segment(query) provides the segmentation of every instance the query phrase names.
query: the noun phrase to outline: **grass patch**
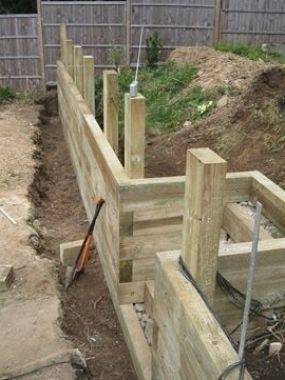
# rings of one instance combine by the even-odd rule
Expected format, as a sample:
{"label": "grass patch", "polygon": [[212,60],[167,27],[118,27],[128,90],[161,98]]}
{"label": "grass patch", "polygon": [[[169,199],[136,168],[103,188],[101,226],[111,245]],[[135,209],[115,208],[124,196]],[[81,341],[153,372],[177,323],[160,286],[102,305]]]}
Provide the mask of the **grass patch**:
{"label": "grass patch", "polygon": [[16,92],[12,89],[8,87],[0,87],[0,104],[2,104],[12,100],[15,99],[16,96]]}
{"label": "grass patch", "polygon": [[[168,62],[154,69],[142,68],[139,74],[139,92],[145,96],[147,105],[147,112],[146,125],[147,129],[153,132],[160,132],[173,130],[182,124],[187,120],[196,121],[208,116],[214,108],[218,99],[225,93],[225,88],[218,88],[207,91],[198,86],[191,86],[191,83],[196,76],[198,69],[190,64],[183,67],[179,67],[173,62]],[[119,85],[119,120],[120,128],[123,128],[124,120],[124,94],[129,91],[129,86],[134,78],[134,71],[125,69],[121,71],[118,77]],[[103,122],[103,117],[102,90],[103,86],[102,79],[97,79],[95,85],[96,118],[101,126]]]}
{"label": "grass patch", "polygon": [[278,63],[285,64],[285,58],[283,55],[276,53],[268,53],[263,51],[260,47],[252,45],[240,43],[234,44],[229,43],[225,42],[220,42],[215,44],[214,43],[214,48],[219,51],[224,52],[230,52],[237,55],[256,61],[261,60],[265,62],[272,63]]}

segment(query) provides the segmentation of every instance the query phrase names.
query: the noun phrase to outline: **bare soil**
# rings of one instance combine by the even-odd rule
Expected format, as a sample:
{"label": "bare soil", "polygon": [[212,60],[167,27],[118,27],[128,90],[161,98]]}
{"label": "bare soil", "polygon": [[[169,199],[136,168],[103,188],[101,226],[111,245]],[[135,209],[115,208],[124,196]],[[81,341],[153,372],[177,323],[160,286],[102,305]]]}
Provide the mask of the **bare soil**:
{"label": "bare soil", "polygon": [[40,259],[31,245],[32,242],[37,243],[39,239],[36,229],[28,221],[33,220],[33,205],[27,197],[30,183],[32,182],[35,169],[33,136],[36,130],[37,114],[37,108],[33,105],[13,103],[0,106],[0,206],[17,222],[16,226],[0,213],[0,265],[13,265],[15,279],[8,290],[0,293],[0,378],[9,378],[32,371],[25,379],[40,379],[45,380],[53,378],[64,380],[74,379],[75,374],[71,364],[66,362],[43,369],[43,364],[49,362],[58,363],[57,359],[62,355],[66,356],[71,348],[71,344],[62,337],[62,333],[57,323],[59,315],[59,299],[56,285],[57,281],[55,267],[52,261],[45,259]]}
{"label": "bare soil", "polygon": [[197,78],[194,80],[193,84],[201,86],[206,89],[216,86],[223,86],[227,85],[242,89],[247,89],[249,82],[257,71],[265,66],[264,62],[252,61],[237,55],[230,53],[221,53],[212,48],[206,47],[180,47],[171,52],[169,59],[175,61],[180,66],[190,63],[198,66],[199,70]]}
{"label": "bare soil", "polygon": [[[98,256],[94,254],[85,273],[66,291],[59,282],[62,310],[61,327],[66,335],[84,355],[88,364],[89,370],[87,374],[78,372],[79,377],[91,379],[124,379],[135,380],[136,376],[104,278]],[[59,263],[59,244],[64,242],[83,239],[88,230],[88,224],[73,169],[56,110],[56,97],[52,94],[41,101],[44,105],[40,115],[41,123],[39,127],[38,148],[39,169],[38,174],[31,189],[31,195],[37,206],[36,217],[39,221],[41,232],[41,241],[39,252],[44,256],[54,260],[58,264],[59,274],[61,270]]]}
{"label": "bare soil", "polygon": [[282,186],[285,186],[285,152],[284,148],[285,122],[285,68],[281,66],[267,67],[259,71],[249,84],[248,88],[243,95],[229,99],[229,104],[215,111],[211,116],[195,125],[180,128],[175,132],[164,136],[148,137],[146,153],[146,175],[150,177],[181,175],[185,175],[186,153],[187,149],[198,147],[210,147],[228,161],[228,171],[259,170]]}

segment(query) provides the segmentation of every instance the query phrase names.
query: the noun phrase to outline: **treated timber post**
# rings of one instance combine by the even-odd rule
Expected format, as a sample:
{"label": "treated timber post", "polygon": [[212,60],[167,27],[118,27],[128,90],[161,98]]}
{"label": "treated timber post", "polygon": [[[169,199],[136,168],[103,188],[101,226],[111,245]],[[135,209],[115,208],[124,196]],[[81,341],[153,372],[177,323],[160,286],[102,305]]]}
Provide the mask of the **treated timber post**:
{"label": "treated timber post", "polygon": [[73,41],[71,40],[65,40],[66,59],[66,63],[68,71],[71,77],[74,79],[74,60],[73,45]]}
{"label": "treated timber post", "polygon": [[118,92],[118,76],[116,70],[106,70],[103,74],[103,98],[104,120],[104,132],[106,137],[113,149],[116,154],[118,154]]}
{"label": "treated timber post", "polygon": [[63,24],[60,24],[60,58],[62,62],[66,65],[65,59],[66,55],[65,50],[65,45],[64,41],[67,40],[67,35],[66,26],[63,22]]}
{"label": "treated timber post", "polygon": [[144,159],[145,137],[145,98],[139,94],[135,97],[131,97],[130,94],[125,94],[125,157],[125,161],[124,159],[126,173],[132,179],[144,177]]}
{"label": "treated timber post", "polygon": [[92,56],[84,56],[83,59],[83,96],[87,103],[92,113],[95,115],[95,86],[94,65],[94,57]]}
{"label": "treated timber post", "polygon": [[214,27],[213,42],[215,43],[219,42],[221,39],[221,35],[222,19],[223,1],[224,0],[216,0],[215,8],[215,12]]}
{"label": "treated timber post", "polygon": [[183,232],[182,247],[182,258],[185,265],[204,293],[212,303],[215,286],[220,234],[222,224],[224,203],[224,189],[227,163],[215,153],[209,149],[200,148],[188,150],[187,155],[186,182],[184,208]]}
{"label": "treated timber post", "polygon": [[77,87],[80,93],[83,95],[83,58],[82,47],[78,45],[75,45],[74,48],[74,80]]}

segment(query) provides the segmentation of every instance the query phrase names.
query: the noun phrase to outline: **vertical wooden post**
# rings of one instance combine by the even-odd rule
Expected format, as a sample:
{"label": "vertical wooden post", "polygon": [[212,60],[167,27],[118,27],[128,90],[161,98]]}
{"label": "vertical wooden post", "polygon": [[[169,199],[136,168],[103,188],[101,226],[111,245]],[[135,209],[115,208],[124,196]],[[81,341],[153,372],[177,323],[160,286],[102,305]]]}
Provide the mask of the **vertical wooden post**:
{"label": "vertical wooden post", "polygon": [[126,3],[126,47],[126,65],[129,66],[130,66],[131,62],[131,38],[132,18],[132,0],[127,0]]}
{"label": "vertical wooden post", "polygon": [[125,94],[125,99],[125,168],[127,175],[131,178],[144,178],[144,159],[145,137],[145,98],[140,94],[136,97],[132,98],[129,94]]}
{"label": "vertical wooden post", "polygon": [[83,96],[87,103],[92,113],[95,115],[95,86],[94,65],[94,57],[92,56],[84,56],[83,59]]}
{"label": "vertical wooden post", "polygon": [[37,22],[38,42],[38,46],[40,61],[40,66],[42,83],[43,89],[45,86],[45,72],[44,53],[43,37],[42,18],[42,7],[41,0],[37,0]]}
{"label": "vertical wooden post", "polygon": [[66,65],[66,62],[64,60],[66,55],[65,52],[65,46],[64,41],[67,40],[67,35],[66,26],[63,22],[61,25],[60,23],[60,58],[62,62]]}
{"label": "vertical wooden post", "polygon": [[66,63],[68,71],[71,77],[74,79],[74,58],[73,45],[73,41],[71,40],[65,40],[66,58]]}
{"label": "vertical wooden post", "polygon": [[215,286],[220,235],[220,231],[222,223],[224,204],[224,191],[227,163],[215,153],[209,149],[188,149],[187,156],[186,181],[184,208],[183,235],[182,244],[182,258],[185,265],[199,285],[201,289],[208,298],[209,302],[212,302]]}
{"label": "vertical wooden post", "polygon": [[78,45],[75,45],[74,48],[74,81],[78,89],[83,96],[83,58],[82,47]]}
{"label": "vertical wooden post", "polygon": [[213,38],[213,42],[216,43],[220,41],[221,39],[221,35],[222,19],[223,1],[224,0],[216,0],[215,9],[214,31]]}
{"label": "vertical wooden post", "polygon": [[106,70],[103,74],[103,98],[104,120],[104,132],[107,139],[113,148],[114,152],[118,155],[118,138],[119,140],[118,131],[118,76],[116,70]]}

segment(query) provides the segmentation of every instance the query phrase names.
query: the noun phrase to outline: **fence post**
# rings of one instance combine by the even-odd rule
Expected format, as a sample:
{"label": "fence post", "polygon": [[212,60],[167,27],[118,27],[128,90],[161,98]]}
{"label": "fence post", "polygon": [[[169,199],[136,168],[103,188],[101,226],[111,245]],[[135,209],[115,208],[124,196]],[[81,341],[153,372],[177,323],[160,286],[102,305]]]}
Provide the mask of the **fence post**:
{"label": "fence post", "polygon": [[65,45],[66,61],[67,69],[71,77],[74,79],[74,60],[73,45],[73,41],[71,40],[65,40]]}
{"label": "fence post", "polygon": [[125,158],[124,162],[127,175],[131,178],[144,178],[144,158],[145,136],[145,98],[140,94],[136,97],[131,97],[130,94],[125,94],[125,147],[124,145],[125,153]]}
{"label": "fence post", "polygon": [[44,53],[43,37],[42,20],[42,7],[41,0],[37,0],[37,25],[38,41],[38,45],[40,61],[40,67],[41,73],[42,83],[43,89],[45,86],[45,72]]}
{"label": "fence post", "polygon": [[184,212],[182,247],[182,258],[185,265],[211,303],[212,303],[215,287],[220,235],[223,217],[224,201],[224,191],[227,163],[215,153],[207,148],[187,150],[186,186],[185,189]]}
{"label": "fence post", "polygon": [[116,154],[118,154],[118,92],[118,76],[116,70],[106,70],[103,74],[103,99],[104,121],[104,132],[107,139],[111,145]]}
{"label": "fence post", "polygon": [[81,95],[83,95],[83,58],[82,47],[78,45],[74,45],[74,81]]}
{"label": "fence post", "polygon": [[66,62],[64,60],[66,56],[65,50],[65,46],[64,41],[67,40],[67,35],[66,26],[63,22],[61,25],[60,23],[60,58],[62,62],[66,65]]}
{"label": "fence post", "polygon": [[126,65],[129,66],[130,66],[131,62],[131,38],[132,18],[132,0],[127,0],[126,3],[126,47]]}
{"label": "fence post", "polygon": [[214,31],[213,38],[213,42],[216,43],[220,41],[221,39],[221,35],[222,19],[223,1],[224,0],[216,0],[215,9]]}
{"label": "fence post", "polygon": [[95,115],[95,86],[94,65],[94,57],[92,56],[84,56],[83,59],[83,96],[87,103],[92,113]]}

